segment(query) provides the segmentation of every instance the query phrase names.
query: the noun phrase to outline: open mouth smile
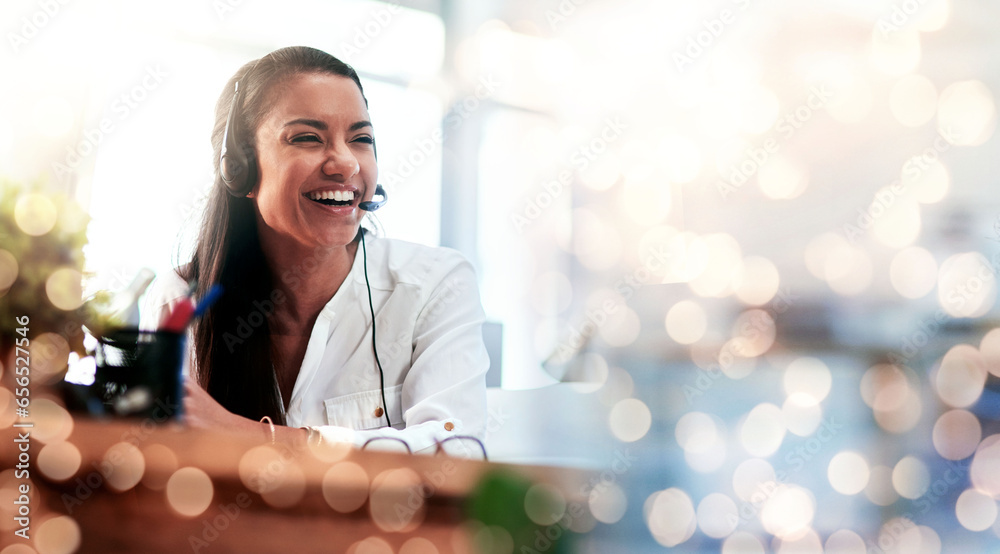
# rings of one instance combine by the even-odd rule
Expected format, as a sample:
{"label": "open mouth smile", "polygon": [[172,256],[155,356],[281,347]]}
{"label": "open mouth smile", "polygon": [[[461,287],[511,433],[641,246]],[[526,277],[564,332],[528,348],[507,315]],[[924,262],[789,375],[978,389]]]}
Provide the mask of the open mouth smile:
{"label": "open mouth smile", "polygon": [[355,191],[331,191],[316,191],[304,194],[305,198],[326,206],[345,207],[353,204],[355,197]]}

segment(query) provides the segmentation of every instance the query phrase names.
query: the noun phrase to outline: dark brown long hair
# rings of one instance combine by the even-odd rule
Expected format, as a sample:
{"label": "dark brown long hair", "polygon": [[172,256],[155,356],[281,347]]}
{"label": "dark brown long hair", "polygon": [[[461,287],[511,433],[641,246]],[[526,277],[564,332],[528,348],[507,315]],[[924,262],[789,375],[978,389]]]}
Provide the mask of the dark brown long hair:
{"label": "dark brown long hair", "polygon": [[227,119],[234,96],[235,83],[239,82],[240,100],[234,118],[234,131],[251,152],[255,152],[255,132],[270,109],[277,85],[293,75],[308,73],[326,73],[351,78],[365,97],[360,80],[353,68],[323,51],[307,47],[287,47],[247,63],[228,81],[216,105],[216,119],[211,139],[215,163],[215,182],[209,197],[191,261],[177,272],[186,281],[197,280],[197,296],[204,295],[214,283],[222,284],[224,292],[219,301],[196,322],[193,328],[196,372],[200,385],[226,409],[236,414],[256,420],[268,415],[277,423],[284,424],[282,403],[272,362],[270,332],[267,317],[273,309],[272,294],[275,290],[259,241],[254,208],[251,199],[231,196],[221,179],[218,164]]}

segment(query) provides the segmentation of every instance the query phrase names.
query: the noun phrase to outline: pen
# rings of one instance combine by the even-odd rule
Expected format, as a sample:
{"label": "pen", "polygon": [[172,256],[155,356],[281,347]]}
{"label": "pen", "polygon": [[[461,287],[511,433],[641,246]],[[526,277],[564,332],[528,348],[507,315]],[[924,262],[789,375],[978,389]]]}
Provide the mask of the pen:
{"label": "pen", "polygon": [[199,317],[205,313],[205,311],[213,305],[221,295],[223,291],[223,287],[219,284],[214,284],[205,295],[198,303],[194,310],[192,317],[195,318]]}
{"label": "pen", "polygon": [[185,329],[192,319],[199,317],[222,295],[222,286],[215,283],[196,305],[190,296],[184,298],[178,303],[165,321],[161,326],[161,330],[172,332],[181,332]]}

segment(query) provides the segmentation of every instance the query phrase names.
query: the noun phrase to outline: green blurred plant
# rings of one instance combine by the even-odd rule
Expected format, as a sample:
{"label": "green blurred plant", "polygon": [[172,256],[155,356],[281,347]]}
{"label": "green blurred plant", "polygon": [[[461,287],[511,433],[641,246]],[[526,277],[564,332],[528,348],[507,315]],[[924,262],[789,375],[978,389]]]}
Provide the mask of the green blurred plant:
{"label": "green blurred plant", "polygon": [[83,355],[84,351],[82,325],[94,325],[97,320],[96,302],[82,303],[82,280],[84,276],[84,253],[89,215],[72,200],[61,194],[50,192],[40,181],[26,186],[3,179],[0,183],[0,352],[13,346],[19,326],[17,318],[28,315],[29,337],[49,333],[60,334],[67,342],[71,350]]}
{"label": "green blurred plant", "polygon": [[[561,517],[553,507],[559,504],[554,498],[544,498],[548,493],[532,496],[530,492],[534,483],[526,477],[508,469],[501,468],[488,471],[481,478],[466,500],[464,510],[466,517],[480,525],[472,539],[477,551],[486,554],[502,553],[567,554],[573,551],[573,532],[568,530],[572,518],[568,513]],[[535,521],[529,515],[529,510],[542,513],[545,517],[556,516],[547,526]]]}

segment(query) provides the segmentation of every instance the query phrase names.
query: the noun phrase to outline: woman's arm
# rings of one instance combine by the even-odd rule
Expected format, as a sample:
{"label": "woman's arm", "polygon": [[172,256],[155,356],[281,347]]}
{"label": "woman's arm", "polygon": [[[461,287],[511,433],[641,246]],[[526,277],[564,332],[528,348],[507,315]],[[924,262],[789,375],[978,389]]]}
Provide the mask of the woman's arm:
{"label": "woman's arm", "polygon": [[433,448],[437,441],[456,435],[471,435],[481,440],[485,434],[486,416],[486,394],[485,375],[490,365],[482,335],[482,326],[485,316],[481,303],[475,272],[471,264],[456,251],[441,248],[441,257],[435,261],[432,279],[426,284],[426,300],[416,315],[412,337],[410,365],[398,393],[405,429],[383,428],[364,430],[354,430],[332,425],[316,427],[326,440],[349,440],[360,447],[371,438],[393,437],[405,440],[414,452]]}

